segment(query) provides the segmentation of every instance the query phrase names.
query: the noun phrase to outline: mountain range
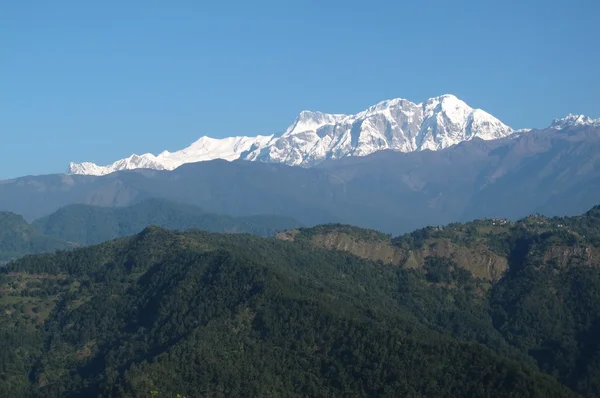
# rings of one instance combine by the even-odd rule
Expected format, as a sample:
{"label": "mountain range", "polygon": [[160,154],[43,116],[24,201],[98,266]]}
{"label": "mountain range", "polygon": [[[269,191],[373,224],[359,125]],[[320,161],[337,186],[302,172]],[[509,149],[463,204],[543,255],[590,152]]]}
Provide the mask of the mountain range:
{"label": "mountain range", "polygon": [[[474,109],[455,96],[447,94],[417,104],[401,98],[383,101],[355,115],[331,114],[303,110],[293,123],[281,134],[250,137],[245,136],[221,138],[202,137],[187,148],[174,152],[165,151],[156,156],[152,154],[134,155],[103,167],[90,162],[70,163],[66,174],[105,175],[116,171],[144,168],[159,170],[172,170],[184,164],[217,159],[258,161],[268,163],[280,163],[292,166],[311,167],[328,160],[369,155],[378,151],[391,150],[405,153],[426,150],[436,151],[473,139],[493,140],[527,132],[532,129],[515,130],[481,109]],[[580,126],[600,126],[600,119],[593,119],[586,116],[570,114],[564,118],[554,119],[549,128],[557,130]]]}
{"label": "mountain range", "polygon": [[187,148],[173,153],[166,151],[156,156],[152,154],[134,155],[107,166],[101,166],[88,162],[78,164],[70,163],[67,174],[105,175],[120,170],[142,168],[162,170],[171,170],[184,164],[215,159],[235,160],[240,159],[307,167],[314,166],[328,159],[336,159],[352,156],[363,156],[387,149],[403,152],[443,149],[463,141],[479,138],[487,140],[506,137],[515,131],[491,115],[479,109],[474,109],[453,95],[443,95],[418,104],[404,99],[395,99],[381,102],[356,115],[330,114],[319,112],[303,111],[283,134],[251,137],[231,137],[219,139],[203,137]]}
{"label": "mountain range", "polygon": [[110,207],[128,206],[147,199],[158,198],[197,206],[210,213],[226,214],[236,217],[266,214],[290,217],[307,226],[331,222],[339,222],[394,233],[406,232],[420,227],[487,217],[519,218],[537,212],[549,215],[571,215],[580,213],[600,202],[600,126],[573,123],[570,127],[536,130],[495,140],[472,139],[438,151],[417,151],[405,153],[396,151],[379,151],[367,156],[328,160],[314,167],[306,168],[274,163],[217,160],[186,164],[172,171],[143,169],[122,171],[103,176],[65,175],[31,176],[0,182],[0,210],[21,214],[29,221],[48,215],[69,204],[85,204]]}

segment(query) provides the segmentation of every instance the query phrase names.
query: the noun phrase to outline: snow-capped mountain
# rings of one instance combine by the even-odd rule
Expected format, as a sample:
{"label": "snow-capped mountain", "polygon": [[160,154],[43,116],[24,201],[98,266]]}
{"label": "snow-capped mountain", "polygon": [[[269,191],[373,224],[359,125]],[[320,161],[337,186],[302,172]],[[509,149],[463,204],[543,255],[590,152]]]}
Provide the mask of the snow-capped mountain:
{"label": "snow-capped mountain", "polygon": [[70,163],[66,174],[101,175],[106,175],[121,170],[128,170],[142,168],[161,170],[172,170],[184,164],[217,159],[222,159],[231,161],[239,158],[246,151],[259,149],[272,140],[272,136],[240,137],[231,137],[220,139],[202,137],[187,148],[174,152],[165,151],[157,156],[150,154],[138,155],[134,154],[127,158],[115,162],[107,166],[99,166],[93,163],[86,162],[82,163]]}
{"label": "snow-capped mountain", "polygon": [[220,139],[202,137],[188,148],[172,153],[164,152],[157,156],[151,154],[135,155],[106,166],[101,166],[91,163],[71,164],[67,173],[102,175],[125,169],[146,168],[171,170],[185,163],[216,159],[234,160],[239,159],[278,163],[307,167],[313,166],[327,159],[334,159],[350,156],[364,156],[385,149],[407,152],[422,150],[439,150],[476,137],[486,140],[501,138],[510,135],[515,131],[491,115],[479,109],[474,109],[453,95],[443,95],[418,104],[400,98],[381,102],[356,115],[328,114],[319,112],[303,111],[281,136],[235,137]]}
{"label": "snow-capped mountain", "polygon": [[579,126],[589,126],[600,127],[600,118],[594,119],[584,115],[580,115],[568,114],[567,116],[562,118],[554,119],[549,128],[560,130],[570,127]]}
{"label": "snow-capped mountain", "polygon": [[377,151],[388,149],[406,152],[428,149],[437,150],[477,137],[488,140],[505,137],[511,134],[513,130],[489,114],[479,109],[473,109],[453,95],[444,95],[419,104],[402,99],[395,99],[381,102],[355,115],[327,115],[304,111],[283,135],[265,147],[251,151],[243,159],[282,163],[290,165],[312,166],[326,159],[334,159],[349,156],[364,156]]}

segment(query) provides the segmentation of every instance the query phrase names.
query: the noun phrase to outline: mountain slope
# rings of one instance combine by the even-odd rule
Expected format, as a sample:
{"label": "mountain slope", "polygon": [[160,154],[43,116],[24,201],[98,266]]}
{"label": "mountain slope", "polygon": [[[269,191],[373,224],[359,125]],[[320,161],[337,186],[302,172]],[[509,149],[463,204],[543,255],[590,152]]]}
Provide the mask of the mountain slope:
{"label": "mountain slope", "polygon": [[[346,183],[347,193],[355,202],[368,203],[371,212],[377,214],[377,223],[367,223],[355,216],[342,218],[347,223],[392,232],[403,232],[429,225],[439,225],[478,218],[508,218],[514,220],[532,213],[542,213],[550,216],[578,214],[600,202],[600,127],[583,126],[563,129],[534,130],[518,137],[489,141],[475,140],[462,143],[443,151],[402,154],[380,152],[364,158],[350,158],[322,164],[317,169],[334,173]],[[401,230],[390,228],[394,218],[408,227]]]}
{"label": "mountain slope", "polygon": [[32,226],[27,223],[21,216],[7,212],[0,212],[0,265],[14,258],[29,254],[48,252],[60,249],[65,249],[74,247],[74,245],[60,239],[42,234]]}
{"label": "mountain slope", "polygon": [[70,205],[60,209],[51,215],[38,219],[29,225],[21,216],[6,212],[0,212],[0,266],[9,260],[31,254],[52,252],[61,249],[66,249],[99,243],[136,234],[151,225],[177,230],[199,229],[212,232],[231,233],[248,233],[260,236],[274,236],[277,232],[298,227],[298,223],[289,217],[262,215],[243,217],[232,217],[227,215],[207,213],[197,207],[158,199],[149,199],[128,207],[116,208],[101,207],[80,204]]}
{"label": "mountain slope", "polygon": [[439,150],[466,140],[477,138],[488,140],[505,137],[513,133],[512,129],[481,109],[473,109],[453,95],[443,95],[418,104],[402,99],[383,101],[356,115],[329,114],[318,112],[303,111],[281,136],[234,137],[219,139],[203,137],[186,149],[174,153],[164,152],[157,156],[151,154],[135,155],[106,166],[99,166],[88,162],[80,164],[70,163],[67,174],[105,175],[120,170],[147,168],[162,170],[171,170],[183,164],[215,159],[235,160],[241,159],[300,166],[312,166],[328,159],[335,159],[350,156],[363,156],[386,149],[404,152],[423,150]]}
{"label": "mountain slope", "polygon": [[460,275],[470,274],[490,283],[487,289],[483,283],[478,287],[488,290],[488,312],[495,329],[502,334],[506,342],[531,356],[541,369],[590,397],[600,395],[600,354],[597,338],[599,324],[600,296],[600,205],[580,216],[548,218],[534,215],[515,222],[499,219],[479,220],[465,224],[454,224],[443,227],[427,228],[394,238],[372,231],[349,226],[330,225],[279,234],[278,239],[349,252],[366,259],[423,271],[428,281],[453,286],[460,283]]}
{"label": "mountain slope", "polygon": [[[0,277],[0,353],[1,391],[14,397],[140,396],[156,391],[161,395],[233,397],[276,396],[300,397],[361,396],[407,396],[574,397],[578,395],[536,368],[536,360],[516,342],[508,344],[502,328],[497,329],[491,316],[504,307],[501,291],[493,304],[482,290],[490,285],[456,269],[456,263],[431,262],[425,272],[366,261],[345,253],[318,249],[300,242],[286,242],[243,235],[217,235],[197,232],[177,233],[151,228],[134,237],[68,253],[30,257],[11,264]],[[548,292],[536,291],[535,301],[549,302]],[[531,327],[526,317],[512,319]],[[583,290],[592,293],[596,281]],[[547,323],[538,333],[546,333]]]}
{"label": "mountain slope", "polygon": [[212,232],[231,233],[249,233],[260,236],[273,236],[276,232],[294,227],[299,224],[290,218],[278,216],[231,217],[226,215],[206,213],[198,207],[170,202],[157,199],[150,199],[131,206],[119,208],[112,208],[84,205],[72,205],[64,207],[51,215],[34,221],[33,227],[44,234],[87,245],[99,243],[118,238],[137,234],[147,227],[152,225],[175,230],[199,229]]}
{"label": "mountain slope", "polygon": [[406,153],[383,151],[364,157],[353,157],[327,161],[313,168],[290,167],[280,164],[240,161],[230,162],[219,160],[184,165],[173,171],[140,170],[124,171],[101,177],[56,175],[23,178],[0,182],[0,209],[23,215],[29,220],[47,215],[66,205],[78,203],[110,207],[127,206],[153,197],[197,206],[211,213],[228,214],[236,217],[269,214],[291,217],[306,226],[327,223],[345,223],[395,233],[405,232],[429,225],[439,225],[476,218],[494,217],[515,219],[537,212],[549,215],[576,215],[600,202],[600,129],[589,125],[562,129],[535,130],[515,137],[489,141],[475,139],[438,151],[421,151]]}

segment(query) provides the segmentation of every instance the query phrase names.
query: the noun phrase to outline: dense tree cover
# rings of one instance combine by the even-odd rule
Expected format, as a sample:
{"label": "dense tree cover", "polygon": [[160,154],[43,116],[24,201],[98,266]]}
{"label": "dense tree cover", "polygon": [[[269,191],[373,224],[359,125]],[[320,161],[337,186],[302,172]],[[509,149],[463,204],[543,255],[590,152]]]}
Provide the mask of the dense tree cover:
{"label": "dense tree cover", "polygon": [[572,217],[557,217],[549,218],[539,215],[533,215],[515,222],[504,219],[492,219],[478,220],[467,223],[454,223],[446,226],[426,227],[391,239],[393,245],[409,249],[418,249],[436,240],[446,240],[468,247],[483,245],[495,252],[508,257],[516,242],[529,240],[539,242],[545,241],[546,246],[554,244],[573,246],[589,245],[594,246],[600,246],[600,205],[580,216]]}
{"label": "dense tree cover", "polygon": [[137,234],[147,227],[153,225],[175,230],[199,229],[213,232],[236,233],[249,233],[261,236],[271,236],[280,231],[297,227],[297,223],[292,218],[270,215],[260,215],[244,217],[232,217],[224,215],[207,213],[196,207],[155,199],[150,199],[132,206],[120,208],[83,205],[70,205],[49,216],[36,220],[30,225],[20,216],[10,213],[0,213],[0,265],[8,260],[28,254],[41,253],[83,245],[88,245]]}
{"label": "dense tree cover", "polygon": [[361,241],[374,242],[385,242],[391,240],[391,235],[383,233],[382,232],[370,229],[358,228],[354,226],[336,223],[337,224],[325,224],[316,226],[309,228],[299,228],[298,231],[300,233],[299,237],[305,240],[309,240],[315,236],[331,233],[341,234],[345,234]]}
{"label": "dense tree cover", "polygon": [[[477,279],[456,258],[427,256],[422,268],[408,268],[365,260],[344,252],[315,248],[308,239],[289,241],[259,238],[248,234],[213,234],[199,231],[173,232],[152,226],[135,236],[83,249],[25,257],[6,266],[0,274],[0,395],[15,397],[159,396],[216,397],[242,396],[281,397],[382,396],[549,397],[600,396],[600,273],[595,255],[600,252],[589,238],[595,231],[589,213],[576,220],[533,217],[511,224],[489,220],[431,230],[395,239],[396,244],[414,248],[445,239],[467,245],[488,245],[505,254],[511,266],[499,281]],[[366,232],[364,237],[378,243],[387,237]],[[337,226],[325,226],[319,231],[332,232]]]}
{"label": "dense tree cover", "polygon": [[552,222],[557,225],[561,225],[568,230],[575,231],[579,235],[580,239],[596,246],[600,246],[600,228],[597,227],[600,225],[600,206],[596,206],[583,215],[574,217],[557,217],[552,219]]}
{"label": "dense tree cover", "polygon": [[61,238],[68,241],[89,245],[99,243],[118,238],[137,234],[147,227],[153,225],[174,230],[200,229],[212,232],[241,233],[250,233],[260,236],[271,236],[279,231],[299,226],[292,218],[270,215],[263,215],[243,217],[233,217],[225,215],[208,213],[197,207],[158,199],[149,199],[129,207],[103,207],[84,205],[72,205],[64,207],[51,215],[34,221],[33,226],[44,234]]}
{"label": "dense tree cover", "polygon": [[69,243],[53,237],[46,236],[38,231],[24,220],[21,216],[7,212],[0,212],[0,265],[11,259],[27,254],[39,253],[72,247]]}

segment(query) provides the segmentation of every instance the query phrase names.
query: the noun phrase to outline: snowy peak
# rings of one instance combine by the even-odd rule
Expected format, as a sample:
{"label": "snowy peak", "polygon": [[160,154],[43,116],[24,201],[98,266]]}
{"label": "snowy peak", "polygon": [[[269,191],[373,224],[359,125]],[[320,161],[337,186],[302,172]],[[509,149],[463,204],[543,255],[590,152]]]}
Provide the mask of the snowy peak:
{"label": "snowy peak", "polygon": [[103,175],[107,174],[104,167],[96,165],[96,164],[89,162],[78,163],[70,162],[65,174],[88,175]]}
{"label": "snowy peak", "polygon": [[165,151],[157,156],[152,154],[134,155],[107,166],[101,166],[91,163],[71,164],[67,173],[102,175],[125,169],[148,168],[163,170],[171,170],[183,164],[216,159],[234,160],[239,159],[272,163],[282,163],[293,166],[311,167],[329,159],[335,159],[350,156],[364,156],[382,150],[409,152],[421,150],[439,150],[476,137],[487,140],[505,137],[513,134],[513,130],[485,111],[471,107],[454,95],[446,94],[417,104],[405,99],[399,98],[382,101],[355,115],[336,114],[308,111],[302,111],[281,136],[231,137],[220,139],[202,137],[187,148],[173,153]]}
{"label": "snowy peak", "polygon": [[330,114],[319,112],[305,111],[301,112],[293,124],[289,126],[284,135],[288,135],[300,133],[307,131],[314,131],[327,124],[333,124],[341,120],[346,117],[346,115],[338,114]]}
{"label": "snowy peak", "polygon": [[334,159],[349,156],[364,156],[380,150],[390,149],[405,152],[427,149],[438,150],[477,137],[484,139],[502,138],[513,133],[512,129],[484,111],[472,108],[453,95],[442,95],[419,104],[400,98],[383,101],[355,115],[334,115],[315,112],[303,112],[281,137],[261,150],[246,154],[245,159],[307,167],[313,166],[327,159]]}
{"label": "snowy peak", "polygon": [[411,109],[419,106],[418,105],[408,100],[400,98],[393,99],[382,101],[370,107],[366,110],[355,115],[354,114],[354,118],[360,119],[375,115],[389,112],[393,110]]}
{"label": "snowy peak", "polygon": [[245,137],[246,136],[230,137],[219,139],[208,137],[202,137],[185,149],[173,153],[165,152],[158,156],[162,162],[168,165],[168,169],[174,169],[182,164],[217,159],[222,159],[230,161],[238,159],[242,153],[249,150],[254,147],[261,147],[268,143],[273,137],[273,135],[267,136]]}
{"label": "snowy peak", "polygon": [[471,112],[473,109],[464,102],[453,95],[448,94],[429,99],[422,104],[426,116],[429,117],[435,114],[446,113],[455,117],[464,117],[466,113]]}
{"label": "snowy peak", "polygon": [[138,155],[134,154],[129,157],[118,161],[108,166],[99,166],[93,163],[87,162],[81,163],[79,164],[71,162],[67,170],[67,174],[98,175],[96,176],[106,175],[118,171],[145,168],[160,170],[164,170],[167,168],[160,161],[158,158],[151,154]]}
{"label": "snowy peak", "polygon": [[424,119],[422,125],[419,144],[419,149],[439,150],[463,141],[479,138],[487,140],[505,137],[512,134],[514,130],[483,110],[479,109],[474,109],[455,96],[448,94],[425,101],[419,105],[423,108]]}
{"label": "snowy peak", "polygon": [[245,152],[256,149],[260,149],[272,139],[273,135],[267,136],[245,137],[230,137],[219,139],[208,137],[202,137],[185,149],[174,152],[164,151],[157,156],[150,154],[138,155],[134,154],[127,158],[115,162],[106,166],[100,166],[89,162],[79,163],[70,163],[66,174],[105,175],[118,171],[145,168],[159,170],[172,170],[184,164],[217,159],[222,159],[230,161],[238,159]]}
{"label": "snowy peak", "polygon": [[593,119],[587,116],[583,115],[568,114],[567,116],[562,118],[554,119],[549,128],[560,130],[570,127],[579,126],[589,126],[600,127],[600,118],[596,119]]}

